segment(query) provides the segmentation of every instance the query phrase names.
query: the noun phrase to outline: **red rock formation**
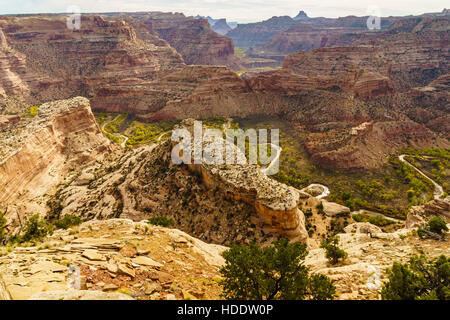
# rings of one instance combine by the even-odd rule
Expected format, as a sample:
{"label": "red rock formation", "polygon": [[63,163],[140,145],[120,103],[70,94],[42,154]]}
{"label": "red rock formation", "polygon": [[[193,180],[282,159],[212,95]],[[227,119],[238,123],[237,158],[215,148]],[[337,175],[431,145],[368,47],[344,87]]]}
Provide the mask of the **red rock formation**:
{"label": "red rock formation", "polygon": [[[147,82],[131,82],[118,85],[107,85],[98,88],[92,101],[93,108],[97,110],[121,112],[132,112],[138,114],[142,114],[141,118],[155,119],[182,118],[189,116],[198,117],[214,117],[222,111],[229,112],[237,111],[242,108],[236,101],[232,104],[233,98],[249,91],[244,81],[239,78],[236,74],[225,67],[195,66],[188,66],[184,68]],[[232,110],[223,110],[223,103],[227,104]],[[130,101],[134,101],[134,105],[130,106]]]}
{"label": "red rock formation", "polygon": [[[186,17],[182,14],[178,14],[154,12],[148,13],[128,13],[119,17],[128,17],[130,24],[134,26],[134,22],[131,20],[136,20],[144,25],[150,34],[156,35],[165,40],[183,56],[184,60],[187,64],[208,65],[224,65],[234,69],[242,69],[240,59],[234,56],[234,48],[233,41],[228,37],[218,34],[211,29],[209,22],[205,19],[196,19],[192,17]],[[113,16],[114,20],[118,17]]]}
{"label": "red rock formation", "polygon": [[330,46],[330,44],[336,44],[338,37],[339,39],[339,46],[347,45],[351,45],[354,40],[359,37],[360,34],[367,31],[367,28],[326,28],[309,23],[303,23],[279,32],[269,39],[262,47],[264,50],[275,53],[288,54],[302,50],[308,52],[314,49]]}
{"label": "red rock formation", "polygon": [[423,125],[410,121],[385,121],[383,122],[377,122],[372,125],[367,127],[367,129],[334,144],[326,143],[331,140],[327,133],[317,133],[309,135],[307,142],[305,144],[306,149],[311,155],[313,160],[322,167],[335,170],[347,170],[370,169],[375,168],[386,162],[391,154],[402,148],[412,146],[419,148],[424,148],[430,146],[447,148],[449,145],[445,139],[440,138]]}
{"label": "red rock formation", "polygon": [[25,57],[17,52],[8,47],[6,38],[0,27],[0,98],[5,98],[9,95],[19,95],[28,96],[29,92],[28,86],[21,80],[20,74],[25,74],[26,72]]}
{"label": "red rock formation", "polygon": [[245,24],[240,24],[226,35],[232,38],[236,46],[243,47],[255,47],[263,45],[266,42],[274,35],[278,32],[287,30],[290,27],[299,23],[290,17],[286,16],[280,17],[272,17],[272,18],[262,22]]}
{"label": "red rock formation", "polygon": [[[66,26],[65,16],[34,16],[25,18],[9,17],[0,17],[0,27],[3,29],[10,46],[17,51],[25,55],[27,71],[38,74],[38,78],[21,76],[21,80],[27,83],[33,97],[33,101],[41,102],[59,97],[66,97],[79,94],[91,97],[99,84],[116,83],[130,79],[150,79],[157,73],[175,69],[185,65],[177,52],[163,41],[155,39],[155,43],[138,39],[133,28],[123,21],[106,21],[98,16],[88,16],[82,15],[81,30],[69,30]],[[26,65],[24,60],[22,66]]]}
{"label": "red rock formation", "polygon": [[362,97],[367,98],[379,95],[393,93],[392,85],[388,77],[389,71],[388,66],[382,64],[374,58],[381,53],[376,47],[345,47],[325,48],[313,50],[310,54],[306,54],[302,51],[287,57],[281,70],[264,74],[249,79],[250,86],[255,90],[262,91],[275,91],[286,94],[296,94],[315,89],[338,89],[354,93],[355,97]]}

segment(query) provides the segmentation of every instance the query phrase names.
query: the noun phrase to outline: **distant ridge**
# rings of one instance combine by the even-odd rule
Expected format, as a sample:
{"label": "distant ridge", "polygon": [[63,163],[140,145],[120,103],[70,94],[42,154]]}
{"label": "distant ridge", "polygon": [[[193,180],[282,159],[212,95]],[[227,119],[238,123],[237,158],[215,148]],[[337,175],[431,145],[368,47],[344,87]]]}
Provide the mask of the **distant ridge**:
{"label": "distant ridge", "polygon": [[296,17],[292,18],[295,20],[308,20],[310,19],[306,13],[302,10],[301,10]]}
{"label": "distant ridge", "polygon": [[217,33],[224,35],[233,29],[237,27],[238,23],[236,22],[227,22],[226,19],[213,19],[212,17],[208,16],[207,17],[198,15],[194,18],[198,19],[202,18],[208,20],[209,23],[212,29]]}

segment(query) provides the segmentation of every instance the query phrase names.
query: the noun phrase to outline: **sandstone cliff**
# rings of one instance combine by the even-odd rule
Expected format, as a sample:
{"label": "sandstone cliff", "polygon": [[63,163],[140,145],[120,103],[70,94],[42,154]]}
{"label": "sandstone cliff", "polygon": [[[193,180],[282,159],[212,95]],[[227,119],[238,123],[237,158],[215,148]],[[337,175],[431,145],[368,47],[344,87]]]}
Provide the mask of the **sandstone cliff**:
{"label": "sandstone cliff", "polygon": [[[0,27],[4,31],[10,47],[20,53],[21,59],[0,63],[10,69],[15,68],[21,71],[18,77],[21,82],[26,84],[31,92],[31,103],[38,103],[60,98],[65,98],[76,95],[82,95],[90,97],[94,94],[94,88],[100,84],[126,82],[132,79],[151,79],[156,73],[179,68],[184,66],[184,62],[178,53],[165,42],[158,38],[154,38],[143,40],[137,38],[135,30],[129,25],[123,21],[106,21],[98,16],[83,15],[81,21],[81,29],[71,31],[66,26],[65,16],[58,16],[4,17],[0,18]],[[1,84],[8,83],[7,79],[0,78]],[[2,77],[8,77],[8,73],[2,73]],[[29,77],[24,71],[33,73]]]}
{"label": "sandstone cliff", "polygon": [[[232,39],[214,32],[206,19],[196,19],[193,17],[186,17],[182,14],[172,13],[150,12],[148,13],[130,13],[118,15],[122,17],[132,18],[128,21],[134,26],[135,22],[143,24],[149,33],[156,35],[165,40],[180,53],[187,64],[208,65],[224,65],[234,69],[241,69],[240,59],[234,56],[234,45]],[[114,19],[118,18],[112,14]]]}
{"label": "sandstone cliff", "polygon": [[[23,204],[24,208],[20,210],[23,216],[27,212],[26,206],[30,205],[38,212],[46,212],[45,203],[39,204],[40,200],[31,205],[30,200],[52,192],[54,187],[60,183],[69,171],[81,165],[98,158],[100,154],[111,148],[109,140],[103,137],[90,109],[89,102],[86,98],[74,98],[69,100],[59,101],[43,104],[39,109],[38,115],[28,123],[16,125],[0,134],[0,187],[2,191],[0,195],[0,208],[6,208],[10,205],[19,207]],[[14,210],[10,210],[7,217],[16,218]]]}
{"label": "sandstone cliff", "polygon": [[274,91],[287,94],[294,94],[314,89],[333,89],[342,90],[354,93],[355,97],[367,98],[382,94],[388,94],[393,92],[392,84],[389,78],[388,66],[374,57],[381,55],[381,51],[375,47],[364,47],[345,47],[325,48],[313,50],[310,54],[306,54],[302,51],[291,55],[286,58],[282,70],[265,74],[249,79],[250,85],[254,90],[269,91]]}
{"label": "sandstone cliff", "polygon": [[[215,117],[221,109],[223,111],[222,103],[231,104],[234,98],[249,90],[245,82],[239,78],[236,74],[225,67],[201,66],[187,66],[173,72],[156,77],[154,81],[130,81],[126,83],[105,85],[97,87],[92,103],[94,109],[112,112],[131,112],[139,115],[143,118],[158,120],[162,119],[191,117]],[[241,106],[235,101],[233,110],[240,110]],[[204,109],[210,109],[207,113]]]}

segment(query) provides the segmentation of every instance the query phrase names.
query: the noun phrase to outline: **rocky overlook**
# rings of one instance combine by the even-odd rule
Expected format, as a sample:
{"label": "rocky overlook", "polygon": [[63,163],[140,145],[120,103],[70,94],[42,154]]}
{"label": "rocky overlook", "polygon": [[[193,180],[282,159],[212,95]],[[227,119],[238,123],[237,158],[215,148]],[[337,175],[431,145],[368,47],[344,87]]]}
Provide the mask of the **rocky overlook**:
{"label": "rocky overlook", "polygon": [[219,244],[245,241],[249,237],[261,242],[269,241],[274,236],[284,235],[304,241],[307,237],[304,227],[304,215],[298,207],[299,199],[298,191],[277,182],[261,174],[256,165],[216,166],[175,166],[171,160],[172,145],[168,141],[124,152],[111,144],[102,134],[93,116],[87,99],[80,97],[43,104],[34,118],[28,119],[1,133],[2,159],[0,170],[2,193],[0,199],[0,206],[7,209],[8,229],[12,233],[27,218],[30,212],[55,215],[73,214],[85,219],[108,219],[116,217],[130,218],[136,221],[163,214],[173,218],[179,228],[202,239]]}
{"label": "rocky overlook", "polygon": [[[130,300],[219,299],[221,290],[218,268],[224,264],[220,253],[228,248],[205,243],[178,230],[153,226],[144,221],[136,222],[126,219],[90,220],[70,230],[59,230],[36,246],[14,248],[9,252],[0,250],[0,299],[42,299],[65,300],[73,299]],[[335,281],[338,297],[342,300],[380,299],[381,285],[388,279],[384,269],[391,266],[393,261],[405,262],[413,255],[425,251],[431,258],[450,253],[447,243],[430,240],[420,240],[414,232],[414,228],[399,230],[393,233],[382,233],[375,225],[354,223],[345,228],[345,233],[338,234],[342,248],[350,255],[345,262],[337,266],[329,266],[324,250],[312,247],[305,261],[313,272],[326,275]],[[80,270],[80,289],[72,288],[68,284],[75,284],[73,275],[68,270]]]}
{"label": "rocky overlook", "polygon": [[[220,246],[205,243],[178,230],[152,226],[144,221],[136,222],[125,219],[112,219],[104,221],[91,221],[84,223],[76,230],[59,230],[49,237],[45,245],[33,247],[17,247],[13,253],[0,257],[0,274],[4,275],[0,280],[0,299],[6,299],[7,295],[16,300],[30,299],[71,300],[123,300],[218,299],[220,292],[218,281],[218,267],[224,262],[220,254],[225,248]],[[76,285],[77,279],[73,279],[71,288],[68,283],[71,277],[69,267],[79,270],[79,289]]]}
{"label": "rocky overlook", "polygon": [[[449,174],[450,123],[449,18],[446,12],[418,16],[382,18],[382,30],[367,31],[367,17],[311,18],[301,10],[297,17],[275,17],[259,23],[241,25],[224,36],[214,32],[207,19],[163,12],[82,14],[80,30],[67,28],[65,14],[0,16],[0,300],[15,299],[102,300],[219,299],[223,289],[219,270],[225,263],[223,252],[232,246],[254,243],[263,248],[282,238],[303,243],[308,250],[305,262],[312,274],[324,274],[335,282],[337,299],[381,299],[381,288],[394,261],[405,262],[414,254],[426,252],[430,258],[450,254],[446,229],[450,217]],[[280,128],[279,145],[271,139],[271,159],[280,160],[278,174],[267,176],[268,166],[247,163],[246,152],[224,138],[226,128]],[[348,256],[335,264],[326,256],[327,243],[334,235]],[[192,153],[176,153],[176,130],[186,130],[195,140],[187,142]],[[201,162],[175,163],[184,156],[195,154],[201,148]],[[225,164],[206,162],[216,156],[228,161],[232,150],[238,160]],[[202,139],[195,139],[195,120],[203,119]],[[203,133],[216,127],[214,139],[209,141]],[[432,218],[440,225],[436,234],[429,225]],[[215,22],[227,30],[225,18]]]}

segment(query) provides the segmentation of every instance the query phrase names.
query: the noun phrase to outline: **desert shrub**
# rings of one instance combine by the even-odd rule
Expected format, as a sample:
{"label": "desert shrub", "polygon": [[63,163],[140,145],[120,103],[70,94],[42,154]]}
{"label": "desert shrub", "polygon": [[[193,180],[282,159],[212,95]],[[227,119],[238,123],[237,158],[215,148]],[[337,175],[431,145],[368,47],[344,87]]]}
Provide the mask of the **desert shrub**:
{"label": "desert shrub", "polygon": [[353,214],[352,217],[354,221],[359,222],[368,222],[377,226],[382,227],[390,225],[395,223],[394,221],[390,220],[387,219],[382,216],[372,216],[364,214]]}
{"label": "desert shrub", "polygon": [[318,213],[323,215],[325,214],[324,209],[322,202],[321,202],[315,207],[318,209]]}
{"label": "desert shrub", "polygon": [[326,252],[326,257],[332,265],[338,264],[340,260],[344,260],[346,259],[348,254],[342,249],[338,247],[339,242],[339,238],[336,236],[334,236],[323,242],[322,241],[321,248],[325,248]]}
{"label": "desert shrub", "polygon": [[43,219],[40,219],[39,215],[35,214],[27,221],[25,225],[23,234],[15,237],[13,240],[19,243],[27,242],[31,241],[36,242],[41,240],[48,235],[53,234],[54,226]]}
{"label": "desert shrub", "polygon": [[148,219],[148,223],[159,226],[168,227],[174,225],[174,221],[171,219],[166,217],[160,216],[162,217],[150,217],[152,218]]}
{"label": "desert shrub", "polygon": [[431,218],[429,222],[428,223],[429,231],[439,234],[441,234],[444,232],[442,231],[447,231],[449,230],[444,219],[439,216],[434,216],[436,217]]}
{"label": "desert shrub", "polygon": [[418,228],[417,232],[419,237],[422,238],[426,238],[430,236],[424,231],[434,232],[433,233],[439,234],[439,235],[443,233],[443,231],[448,231],[445,220],[438,216],[434,216],[436,217],[431,218],[426,226],[422,228]]}
{"label": "desert shrub", "polygon": [[302,300],[306,299],[327,300],[333,299],[335,295],[335,287],[330,279],[325,276],[315,275],[309,275],[309,268],[303,264],[307,251],[305,244],[298,243],[289,243],[289,239],[281,239],[276,241],[270,246],[261,248],[255,243],[245,246],[233,246],[222,254],[225,259],[225,264],[220,270],[223,279],[221,283],[223,287],[223,297],[227,299],[252,300]]}
{"label": "desert shrub", "polygon": [[33,117],[36,116],[39,108],[38,106],[31,106],[28,111],[29,115]]}
{"label": "desert shrub", "polygon": [[450,259],[443,255],[436,259],[429,259],[423,256],[415,256],[411,258],[408,264],[402,264],[394,261],[393,267],[388,270],[389,279],[382,288],[381,295],[384,300],[450,300]]}
{"label": "desert shrub", "polygon": [[81,224],[82,221],[80,217],[71,214],[67,214],[61,219],[55,220],[54,223],[55,227],[59,229],[67,229],[73,226],[77,226],[77,225]]}

